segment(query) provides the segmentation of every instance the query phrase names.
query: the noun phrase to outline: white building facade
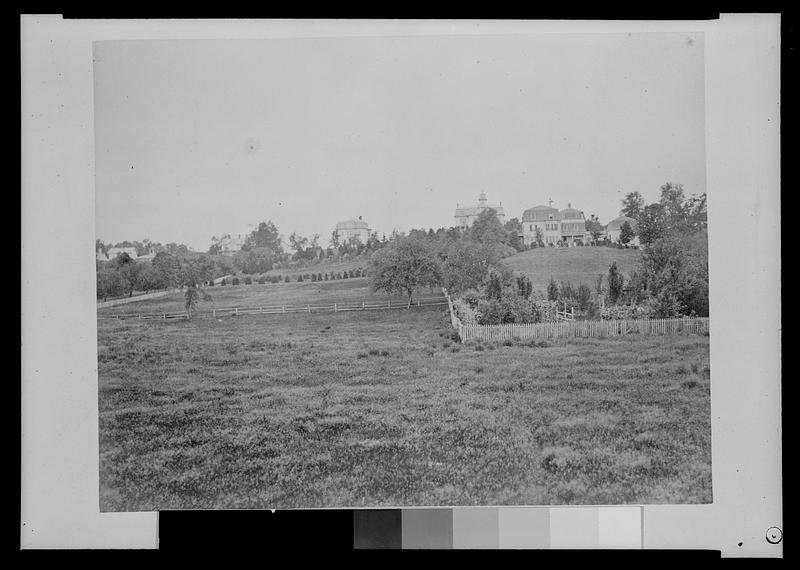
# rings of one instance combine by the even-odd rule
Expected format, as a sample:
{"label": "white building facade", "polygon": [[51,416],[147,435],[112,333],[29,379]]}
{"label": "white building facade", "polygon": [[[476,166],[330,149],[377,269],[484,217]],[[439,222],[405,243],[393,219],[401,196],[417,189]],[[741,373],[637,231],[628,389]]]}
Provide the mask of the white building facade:
{"label": "white building facade", "polygon": [[583,245],[588,241],[588,233],[586,229],[586,220],[582,211],[573,208],[568,203],[568,207],[562,210],[549,206],[539,205],[524,211],[521,222],[523,227],[522,239],[524,244],[529,246],[536,243],[538,234],[544,246],[554,246],[560,243],[568,246]]}
{"label": "white building facade", "polygon": [[457,206],[454,216],[456,227],[465,228],[470,227],[474,222],[485,210],[492,209],[494,210],[497,218],[501,224],[505,224],[504,215],[504,211],[502,207],[502,203],[499,205],[493,205],[489,204],[485,193],[479,194],[479,200],[477,205],[462,207]]}
{"label": "white building facade", "polygon": [[361,244],[366,244],[370,235],[370,231],[368,223],[363,220],[360,215],[357,220],[353,218],[340,222],[336,223],[336,233],[338,237],[339,243],[344,244],[348,243],[353,240],[358,240]]}

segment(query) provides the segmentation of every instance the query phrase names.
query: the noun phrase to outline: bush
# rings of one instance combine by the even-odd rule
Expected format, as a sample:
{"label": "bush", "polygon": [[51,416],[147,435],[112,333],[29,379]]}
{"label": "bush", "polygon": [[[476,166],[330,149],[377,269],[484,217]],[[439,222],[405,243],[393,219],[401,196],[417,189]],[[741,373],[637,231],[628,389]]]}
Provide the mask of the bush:
{"label": "bush", "polygon": [[301,274],[300,273],[297,277],[297,282],[302,282],[303,280],[303,275]]}
{"label": "bush", "polygon": [[225,278],[223,278],[220,283],[220,286],[226,286],[227,284],[227,282]]}
{"label": "bush", "polygon": [[246,276],[244,279],[244,284],[247,285],[251,285],[252,283],[252,279],[250,276]]}
{"label": "bush", "polygon": [[290,282],[290,278],[287,274],[287,276],[285,276],[284,281],[285,283],[289,283]]}
{"label": "bush", "polygon": [[329,280],[329,274],[327,273],[324,274],[324,279],[325,281]]}
{"label": "bush", "polygon": [[259,278],[258,281],[259,284],[266,284],[267,282],[267,278],[263,276]]}
{"label": "bush", "polygon": [[463,299],[457,299],[453,301],[453,308],[456,315],[464,325],[470,325],[477,324],[477,314],[475,309]]}
{"label": "bush", "polygon": [[320,281],[322,281],[323,280],[322,275],[323,274],[319,273],[317,275],[317,279],[315,280]]}
{"label": "bush", "polygon": [[234,277],[232,281],[232,285],[236,286],[240,284],[238,277]]}

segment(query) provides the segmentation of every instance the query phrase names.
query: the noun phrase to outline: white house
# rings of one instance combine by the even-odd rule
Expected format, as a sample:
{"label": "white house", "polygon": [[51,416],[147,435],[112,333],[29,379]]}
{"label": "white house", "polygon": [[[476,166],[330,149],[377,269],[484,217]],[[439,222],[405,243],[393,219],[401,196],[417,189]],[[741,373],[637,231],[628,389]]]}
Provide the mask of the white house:
{"label": "white house", "polygon": [[522,236],[524,245],[530,245],[536,242],[537,228],[540,233],[544,246],[555,245],[560,242],[565,243],[569,246],[573,246],[579,243],[583,244],[588,241],[588,233],[585,226],[586,220],[583,212],[572,208],[570,203],[566,209],[559,210],[551,206],[539,205],[524,211],[522,218],[523,231]]}
{"label": "white house", "polygon": [[353,239],[359,240],[362,244],[366,244],[369,238],[370,232],[369,225],[359,215],[358,219],[353,218],[340,222],[336,223],[336,232],[338,236],[339,243],[344,244],[348,243]]}
{"label": "white house", "polygon": [[457,206],[454,216],[456,227],[467,228],[479,217],[481,213],[488,209],[493,209],[498,220],[504,224],[504,211],[502,207],[502,203],[499,205],[489,205],[485,193],[479,194],[479,200],[477,205],[462,207]]}
{"label": "white house", "polygon": [[108,249],[107,255],[107,259],[112,260],[116,258],[119,254],[126,253],[132,259],[137,259],[138,257],[137,249],[134,247],[113,247]]}

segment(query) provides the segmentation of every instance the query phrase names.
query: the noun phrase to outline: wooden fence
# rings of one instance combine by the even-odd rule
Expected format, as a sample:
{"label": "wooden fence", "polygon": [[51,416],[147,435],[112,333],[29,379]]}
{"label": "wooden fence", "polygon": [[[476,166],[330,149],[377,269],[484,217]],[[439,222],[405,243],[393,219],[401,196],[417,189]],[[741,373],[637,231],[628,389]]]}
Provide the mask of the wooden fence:
{"label": "wooden fence", "polygon": [[[323,313],[356,311],[405,309],[415,307],[444,306],[447,302],[442,296],[425,299],[417,299],[410,305],[406,302],[388,300],[387,302],[336,303],[320,305],[286,305],[271,305],[240,307],[226,307],[194,312],[191,318],[217,318],[231,316],[266,314],[313,313]],[[145,313],[116,313],[98,314],[98,318],[105,319],[138,319],[142,320],[151,319],[188,319],[187,311],[177,312]]]}
{"label": "wooden fence", "polygon": [[567,321],[527,324],[478,325],[464,325],[459,322],[455,325],[463,342],[470,340],[500,340],[546,338],[591,337],[603,337],[635,333],[648,334],[705,333],[709,331],[709,318],[690,318],[670,319],[605,320],[593,321]]}
{"label": "wooden fence", "polygon": [[164,297],[180,290],[178,289],[168,289],[147,293],[134,293],[134,295],[129,297],[124,297],[107,301],[98,301],[96,305],[98,309],[111,307],[130,303],[145,300]]}

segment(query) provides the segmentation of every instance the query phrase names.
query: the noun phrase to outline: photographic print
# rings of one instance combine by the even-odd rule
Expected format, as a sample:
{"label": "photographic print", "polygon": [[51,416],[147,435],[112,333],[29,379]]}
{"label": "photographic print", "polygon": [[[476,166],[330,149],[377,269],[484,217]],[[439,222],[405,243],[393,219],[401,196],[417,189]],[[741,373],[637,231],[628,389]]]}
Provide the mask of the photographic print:
{"label": "photographic print", "polygon": [[711,504],[711,391],[703,33],[641,33],[338,37],[254,40],[150,40],[94,42],[97,333],[101,512],[187,509],[674,504]]}

